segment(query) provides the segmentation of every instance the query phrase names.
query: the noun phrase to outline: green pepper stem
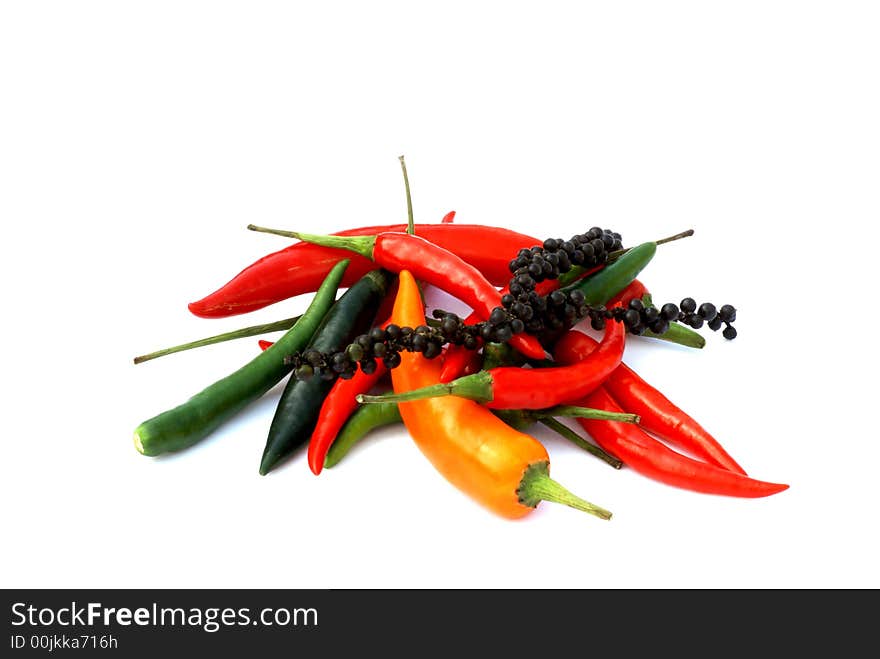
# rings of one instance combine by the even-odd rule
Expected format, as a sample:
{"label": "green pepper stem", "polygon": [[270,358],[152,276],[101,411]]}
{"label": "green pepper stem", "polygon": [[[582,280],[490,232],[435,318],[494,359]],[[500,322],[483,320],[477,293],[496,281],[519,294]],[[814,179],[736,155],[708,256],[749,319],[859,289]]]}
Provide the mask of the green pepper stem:
{"label": "green pepper stem", "polygon": [[600,447],[586,441],[581,436],[553,417],[545,417],[538,417],[539,422],[554,431],[580,448],[586,451],[605,462],[616,469],[622,468],[623,463],[620,459],[605,451]]}
{"label": "green pepper stem", "polygon": [[[694,232],[693,228],[658,240],[653,241],[657,246],[692,236]],[[615,260],[627,252],[632,248],[625,248],[609,253],[607,259],[609,263]]]}
{"label": "green pepper stem", "polygon": [[668,237],[655,241],[655,245],[659,245],[678,240],[683,238],[692,236],[694,233],[694,229],[690,229],[683,232],[678,233]]}
{"label": "green pepper stem", "polygon": [[612,513],[575,495],[549,476],[549,465],[546,461],[529,464],[524,473],[517,490],[520,503],[529,507],[534,507],[542,501],[557,503],[588,513],[605,520],[611,519]]}
{"label": "green pepper stem", "polygon": [[544,417],[571,417],[592,419],[614,421],[637,424],[641,422],[638,414],[612,412],[605,410],[598,409],[579,406],[563,405],[559,405],[551,408],[547,408],[539,411],[539,418]]}
{"label": "green pepper stem", "polygon": [[322,235],[276,229],[249,224],[247,228],[253,231],[272,234],[296,239],[306,242],[332,248],[343,249],[357,253],[371,260],[375,243],[376,236],[348,236]]}
{"label": "green pepper stem", "polygon": [[269,323],[247,327],[178,345],[135,357],[133,361],[137,364],[170,354],[236,339],[249,337],[271,332],[289,330],[301,318],[298,316]]}
{"label": "green pepper stem", "polygon": [[403,174],[405,188],[407,207],[408,220],[407,227],[407,233],[412,235],[415,234],[414,223],[414,219],[410,187],[404,156],[402,154],[399,158]]}
{"label": "green pepper stem", "polygon": [[461,377],[446,383],[440,383],[404,392],[379,395],[369,395],[359,394],[356,398],[357,402],[370,404],[392,402],[396,403],[407,402],[429,398],[452,395],[465,398],[479,402],[489,402],[493,399],[491,374],[486,371],[482,371],[470,375]]}

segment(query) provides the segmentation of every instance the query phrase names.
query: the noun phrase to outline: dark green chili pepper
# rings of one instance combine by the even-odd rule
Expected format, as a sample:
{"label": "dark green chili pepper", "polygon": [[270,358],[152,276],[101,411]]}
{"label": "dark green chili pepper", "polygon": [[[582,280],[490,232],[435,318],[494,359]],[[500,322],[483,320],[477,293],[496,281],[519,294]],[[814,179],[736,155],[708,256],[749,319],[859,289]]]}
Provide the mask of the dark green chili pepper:
{"label": "dark green chili pepper", "polygon": [[[294,376],[289,379],[277,406],[269,431],[259,469],[260,474],[264,475],[301,445],[308,441],[316,424],[321,405],[334,383],[336,373],[320,374],[316,372],[309,377],[301,379]],[[325,354],[341,351],[359,335],[369,330],[392,279],[392,274],[384,270],[378,269],[367,273],[351,286],[330,309],[303,354],[312,350]]]}
{"label": "dark green chili pepper", "polygon": [[151,456],[186,448],[198,442],[278,383],[292,368],[283,362],[285,355],[303,348],[311,339],[332,306],[341,280],[348,263],[347,259],[338,263],[325,278],[305,313],[273,346],[262,352],[241,368],[209,386],[182,404],[141,423],[134,432],[134,443],[140,453]]}
{"label": "dark green chili pepper", "polygon": [[362,405],[350,416],[331,445],[325,458],[324,467],[330,468],[338,464],[351,448],[373,430],[384,426],[403,423],[396,403],[379,403],[381,404]]}

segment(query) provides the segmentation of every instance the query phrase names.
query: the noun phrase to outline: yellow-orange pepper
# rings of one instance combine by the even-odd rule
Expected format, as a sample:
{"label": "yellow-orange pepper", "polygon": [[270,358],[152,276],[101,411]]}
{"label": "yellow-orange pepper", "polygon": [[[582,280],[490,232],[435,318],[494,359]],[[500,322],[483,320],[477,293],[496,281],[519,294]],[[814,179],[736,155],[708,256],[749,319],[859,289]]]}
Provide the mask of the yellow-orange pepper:
{"label": "yellow-orange pepper", "polygon": [[[611,513],[577,497],[549,477],[549,457],[543,445],[535,438],[512,428],[479,403],[459,397],[437,397],[398,404],[401,416],[408,431],[421,451],[441,474],[456,487],[492,511],[506,518],[520,518],[532,511],[541,500],[555,501],[609,520]],[[397,393],[439,383],[442,366],[439,359],[430,360],[417,353],[401,353],[401,365],[391,370],[393,389]],[[392,322],[400,326],[417,327],[425,324],[424,307],[416,281],[410,272],[403,270],[399,276],[399,287],[392,314]]]}

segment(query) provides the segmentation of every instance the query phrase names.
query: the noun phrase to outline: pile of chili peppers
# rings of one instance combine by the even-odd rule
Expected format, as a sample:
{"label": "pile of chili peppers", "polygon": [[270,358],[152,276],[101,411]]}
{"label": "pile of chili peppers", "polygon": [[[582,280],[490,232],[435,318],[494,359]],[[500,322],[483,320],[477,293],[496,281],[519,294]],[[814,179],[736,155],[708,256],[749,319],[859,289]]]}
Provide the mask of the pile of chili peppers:
{"label": "pile of chili peppers", "polygon": [[[539,239],[500,227],[455,223],[451,212],[438,224],[414,224],[411,213],[407,224],[358,227],[328,237],[250,227],[300,239],[252,263],[213,293],[189,305],[190,313],[212,319],[242,314],[301,295],[313,296],[303,316],[244,328],[134,358],[136,364],[181,350],[280,331],[285,333],[274,342],[261,339],[253,359],[182,403],[141,423],[134,433],[137,451],[150,457],[191,447],[287,378],[269,429],[258,471],[264,475],[305,448],[308,466],[315,475],[343,459],[353,445],[379,426],[401,423],[430,462],[452,484],[500,516],[515,518],[528,514],[541,501],[555,501],[608,520],[612,513],[575,495],[550,477],[550,461],[544,446],[527,430],[537,422],[549,427],[614,468],[628,468],[656,481],[696,492],[737,497],[763,497],[783,491],[788,485],[752,478],[706,429],[623,362],[628,340],[669,341],[700,349],[706,341],[696,330],[704,325],[734,339],[735,308],[692,301],[656,306],[638,276],[665,240],[623,248],[619,234],[595,228],[571,239]],[[474,310],[465,320],[441,309],[425,314],[424,287],[436,286]],[[585,435],[558,421],[563,417],[575,418]],[[592,339],[589,328],[602,335]]]}

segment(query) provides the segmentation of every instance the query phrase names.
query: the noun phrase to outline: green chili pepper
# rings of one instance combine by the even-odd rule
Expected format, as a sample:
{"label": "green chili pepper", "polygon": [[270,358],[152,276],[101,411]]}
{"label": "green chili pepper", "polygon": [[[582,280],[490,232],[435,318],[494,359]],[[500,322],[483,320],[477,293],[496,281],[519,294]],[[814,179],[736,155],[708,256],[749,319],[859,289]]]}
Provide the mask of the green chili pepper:
{"label": "green chili pepper", "polygon": [[325,458],[324,467],[330,468],[338,464],[351,448],[373,430],[382,427],[402,422],[397,403],[379,403],[381,404],[362,405],[350,416],[331,445]]}
{"label": "green chili pepper", "polygon": [[[567,286],[563,290],[567,292],[577,289],[584,294],[586,303],[594,306],[606,304],[633,281],[654,256],[659,242],[647,242],[629,249],[612,263],[590,276]],[[705,338],[693,330],[677,322],[671,322],[667,331],[659,335],[647,330],[642,335],[690,347],[701,348],[705,346]],[[649,295],[644,301],[647,306],[652,303]],[[559,336],[554,335],[552,341]]]}
{"label": "green chili pepper", "polygon": [[657,242],[646,242],[631,248],[616,260],[587,278],[578,281],[562,289],[566,293],[577,289],[584,294],[586,303],[592,306],[607,304],[611,299],[630,284],[653,258],[657,249]]}
{"label": "green chili pepper", "polygon": [[140,424],[134,432],[134,445],[141,454],[152,456],[187,448],[198,442],[277,384],[292,368],[283,362],[285,355],[303,348],[311,339],[332,306],[341,280],[349,261],[345,259],[339,262],[327,275],[306,311],[295,324],[272,346],[258,355],[240,369],[210,385],[181,405],[166,411]]}
{"label": "green chili pepper", "polygon": [[[260,474],[265,475],[298,447],[308,441],[315,427],[322,404],[333,385],[335,378],[332,372],[321,378],[317,373],[304,379],[290,377],[278,403],[268,434],[259,469]],[[341,351],[359,335],[369,330],[382,300],[385,296],[393,275],[385,270],[377,269],[367,273],[351,286],[331,308],[312,338],[306,350],[313,350],[326,354]]]}

